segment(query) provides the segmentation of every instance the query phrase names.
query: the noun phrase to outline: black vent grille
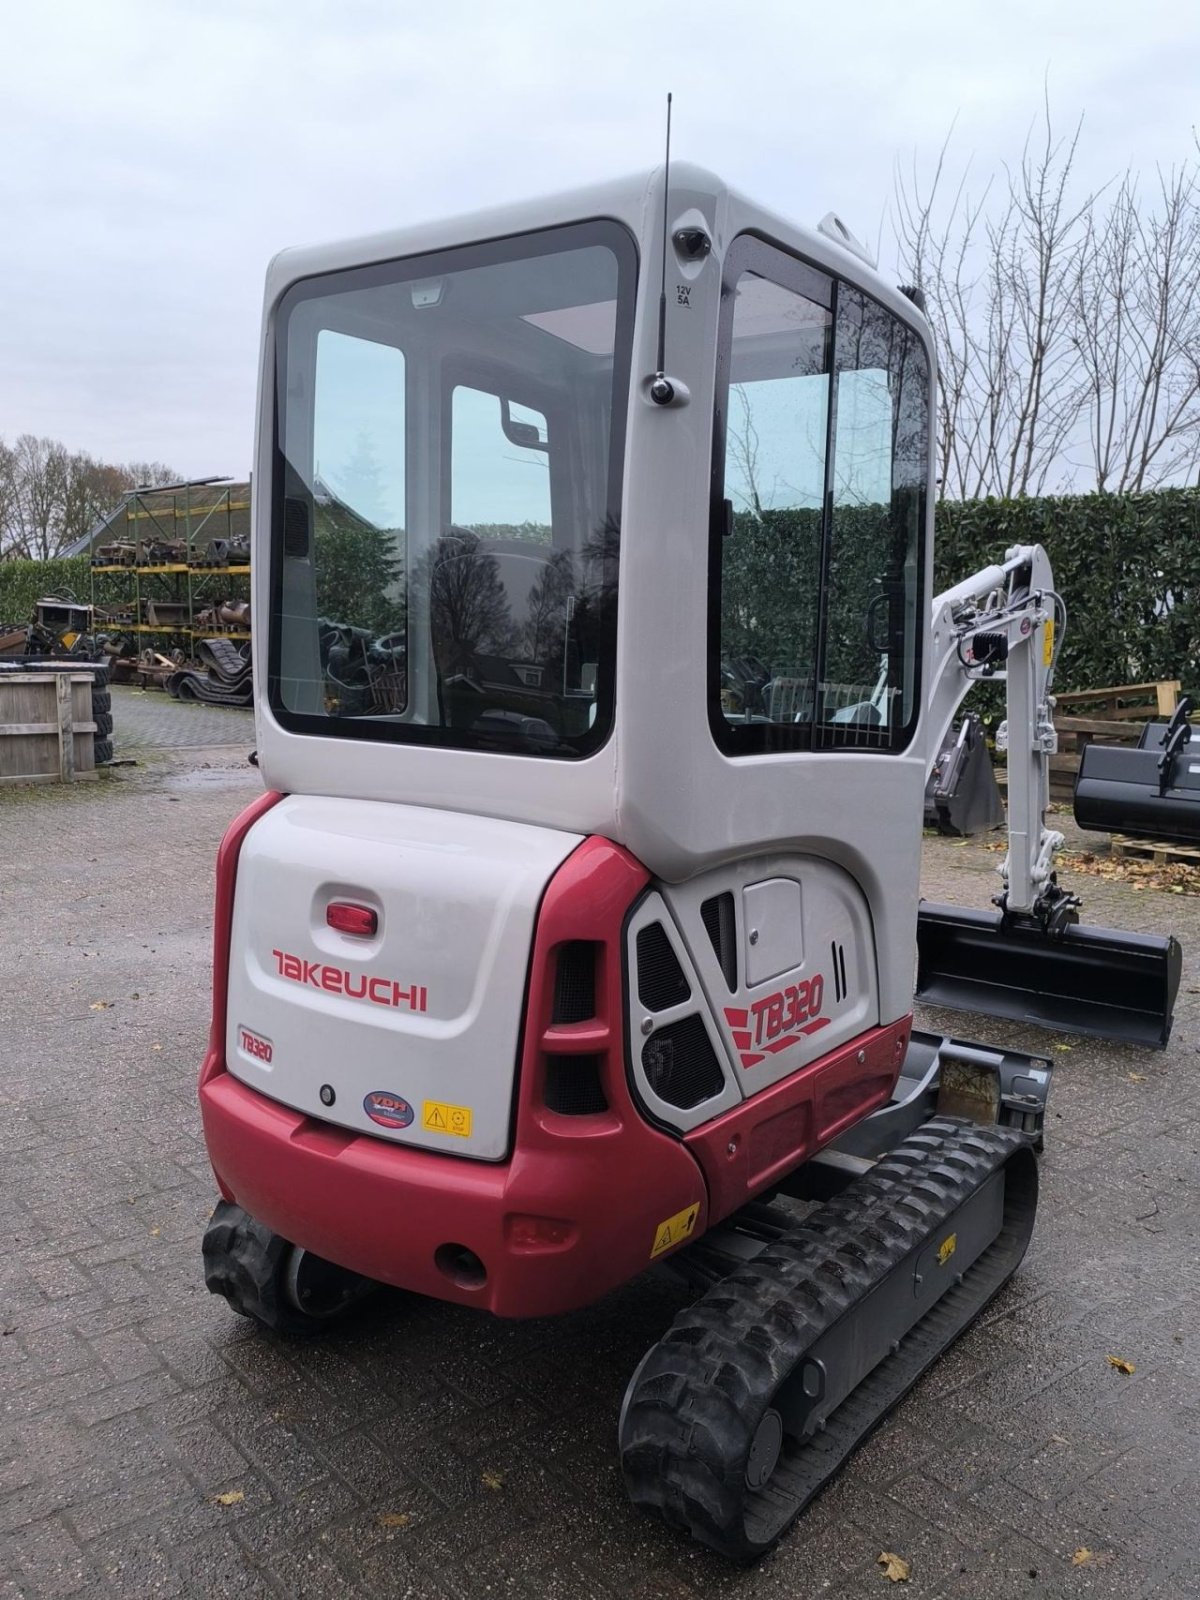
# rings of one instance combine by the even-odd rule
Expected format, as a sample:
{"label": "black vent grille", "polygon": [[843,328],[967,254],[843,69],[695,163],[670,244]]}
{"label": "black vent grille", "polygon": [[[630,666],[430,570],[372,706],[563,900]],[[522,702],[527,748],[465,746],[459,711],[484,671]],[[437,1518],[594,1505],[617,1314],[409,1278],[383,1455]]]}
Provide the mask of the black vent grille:
{"label": "black vent grille", "polygon": [[607,1102],[601,1079],[601,1056],[595,1055],[548,1054],[546,1058],[545,1103],[549,1110],[568,1116],[590,1115],[607,1110]]}
{"label": "black vent grille", "polygon": [[308,558],[309,552],[309,508],[305,500],[295,496],[287,496],[284,505],[284,531],[283,546],[285,556],[296,559]]}
{"label": "black vent grille", "polygon": [[668,1024],[651,1035],[643,1047],[642,1064],[649,1084],[659,1098],[669,1104],[682,1109],[689,1109],[719,1093],[724,1083],[724,1076],[702,1020],[697,1014]]}
{"label": "black vent grille", "polygon": [[641,928],[637,935],[637,960],[638,992],[642,1005],[652,1012],[659,1012],[687,1001],[691,994],[690,987],[661,923],[654,923]]}
{"label": "black vent grille", "polygon": [[729,990],[733,993],[737,988],[737,957],[735,937],[735,917],[733,895],[728,891],[705,900],[701,907],[701,916]]}
{"label": "black vent grille", "polygon": [[554,1023],[567,1024],[585,1021],[595,1017],[596,944],[591,941],[572,941],[559,946],[556,967],[552,1019]]}
{"label": "black vent grille", "polygon": [[831,961],[835,992],[835,1001],[839,1004],[848,994],[846,974],[845,954],[843,944],[834,940],[831,944]]}

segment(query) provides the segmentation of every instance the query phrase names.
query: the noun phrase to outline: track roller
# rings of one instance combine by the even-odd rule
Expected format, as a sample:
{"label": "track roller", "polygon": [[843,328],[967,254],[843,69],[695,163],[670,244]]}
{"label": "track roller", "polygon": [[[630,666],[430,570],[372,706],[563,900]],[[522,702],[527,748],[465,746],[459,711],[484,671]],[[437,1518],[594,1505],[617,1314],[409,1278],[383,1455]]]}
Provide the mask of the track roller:
{"label": "track roller", "polygon": [[1012,1130],[938,1118],[929,1121],[871,1169],[683,1311],[639,1366],[627,1390],[620,1420],[620,1452],[627,1489],[634,1503],[735,1561],[751,1562],[770,1550],[861,1442],[1006,1282],[1021,1260],[1032,1231],[1037,1195],[1037,1165],[1027,1136]]}
{"label": "track roller", "polygon": [[322,1333],[379,1285],[326,1261],[282,1238],[237,1206],[221,1200],[214,1211],[202,1242],[206,1285],[212,1293],[224,1296],[235,1311],[285,1336],[308,1337]]}

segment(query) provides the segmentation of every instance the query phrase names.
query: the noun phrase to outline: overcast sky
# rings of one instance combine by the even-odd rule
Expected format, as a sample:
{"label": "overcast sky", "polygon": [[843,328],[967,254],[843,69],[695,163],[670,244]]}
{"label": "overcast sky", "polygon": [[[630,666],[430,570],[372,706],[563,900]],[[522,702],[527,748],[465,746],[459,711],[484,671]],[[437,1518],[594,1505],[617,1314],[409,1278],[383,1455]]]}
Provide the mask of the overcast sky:
{"label": "overcast sky", "polygon": [[1185,0],[914,0],[819,6],[798,0],[604,0],[586,5],[567,0],[329,0],[0,0],[0,437],[44,433],[110,460],[163,459],[188,475],[244,474],[250,465],[260,293],[267,259],[282,246],[362,233],[653,166],[660,154],[664,92],[676,93],[675,149],[798,220],[814,222],[832,207],[873,240],[888,206],[896,159],[931,162],[955,113],[954,152],[982,175],[1019,150],[1047,73],[1062,125],[1086,112],[1079,173],[1089,185],[1130,164],[1145,171],[1186,158],[1200,106],[1200,13]]}

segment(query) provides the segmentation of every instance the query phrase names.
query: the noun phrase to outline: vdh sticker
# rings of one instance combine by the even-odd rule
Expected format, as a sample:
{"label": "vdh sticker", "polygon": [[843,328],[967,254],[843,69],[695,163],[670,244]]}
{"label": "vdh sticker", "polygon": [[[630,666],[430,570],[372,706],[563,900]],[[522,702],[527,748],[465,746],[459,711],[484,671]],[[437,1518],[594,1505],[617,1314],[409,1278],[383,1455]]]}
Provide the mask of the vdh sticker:
{"label": "vdh sticker", "polygon": [[386,1091],[373,1091],[364,1097],[363,1108],[368,1117],[380,1126],[392,1129],[400,1129],[408,1127],[414,1121],[414,1112],[412,1106],[400,1096]]}
{"label": "vdh sticker", "polygon": [[695,1203],[660,1223],[656,1228],[651,1253],[651,1260],[683,1241],[693,1232],[700,1208],[699,1203]]}
{"label": "vdh sticker", "polygon": [[405,1005],[414,1012],[426,1012],[428,1003],[427,989],[420,985],[404,987],[394,980],[378,976],[369,978],[364,974],[356,975],[345,969],[317,961],[311,961],[274,948],[272,954],[276,961],[279,975],[285,979],[334,994],[341,994],[353,999],[366,1000],[381,1006],[398,1008]]}
{"label": "vdh sticker", "polygon": [[785,988],[753,1002],[748,1009],[725,1007],[724,1013],[743,1067],[748,1068],[758,1064],[769,1054],[776,1054],[828,1025],[831,1019],[820,1014],[824,992],[823,975],[818,975]]}

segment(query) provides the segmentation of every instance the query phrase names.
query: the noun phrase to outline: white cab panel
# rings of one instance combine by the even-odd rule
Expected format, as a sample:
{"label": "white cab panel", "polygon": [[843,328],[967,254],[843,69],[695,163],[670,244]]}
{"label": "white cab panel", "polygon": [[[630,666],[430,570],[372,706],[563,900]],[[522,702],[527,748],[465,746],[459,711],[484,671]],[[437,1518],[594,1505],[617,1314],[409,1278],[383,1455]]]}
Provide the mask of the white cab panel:
{"label": "white cab panel", "polygon": [[[385,802],[293,795],[265,814],[249,832],[240,855],[233,920],[226,1045],[230,1073],[264,1094],[323,1121],[399,1142],[481,1159],[502,1159],[507,1147],[528,964],[538,904],[552,874],[581,840],[575,833]],[[346,903],[376,912],[377,932],[367,937],[338,932],[326,923],[330,903]]]}
{"label": "white cab panel", "polygon": [[[731,1057],[742,1094],[748,1097],[838,1048],[881,1021],[872,925],[866,900],[850,876],[826,861],[800,856],[761,857],[714,870],[684,885],[664,887],[663,895],[686,942],[714,1018]],[[726,911],[738,963],[720,957],[709,929],[718,925],[711,901],[727,894]],[[744,958],[756,955],[765,940],[774,954],[759,968]],[[794,958],[784,970],[778,967],[789,951]]]}

